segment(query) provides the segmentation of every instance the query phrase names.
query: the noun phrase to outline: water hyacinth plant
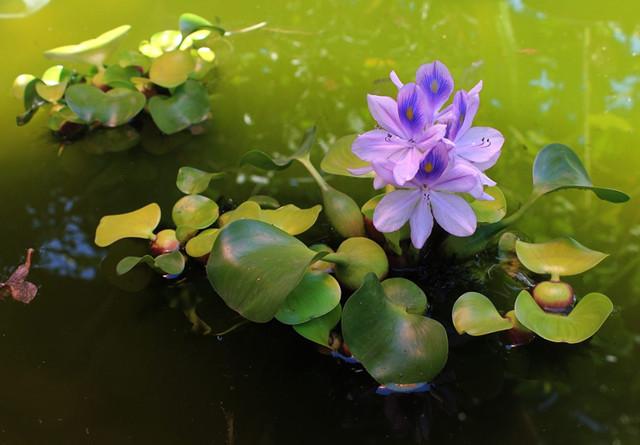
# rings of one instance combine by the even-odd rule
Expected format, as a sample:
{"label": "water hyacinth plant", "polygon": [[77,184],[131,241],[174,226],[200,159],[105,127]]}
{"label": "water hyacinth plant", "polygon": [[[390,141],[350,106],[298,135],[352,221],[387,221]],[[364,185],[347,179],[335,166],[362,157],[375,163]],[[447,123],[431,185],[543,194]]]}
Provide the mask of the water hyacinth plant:
{"label": "water hyacinth plant", "polygon": [[[123,25],[84,42],[55,48],[44,52],[45,57],[60,63],[49,68],[39,77],[23,73],[14,80],[13,93],[24,105],[24,112],[17,117],[18,126],[27,124],[41,107],[49,112],[48,125],[51,131],[64,142],[79,139],[87,139],[104,147],[108,151],[122,151],[137,145],[143,127],[148,126],[158,129],[162,134],[171,135],[183,131],[200,132],[199,126],[211,116],[208,86],[214,71],[216,60],[212,47],[229,33],[220,27],[197,15],[186,13],[179,17],[179,29],[158,32],[139,44],[137,49],[115,54],[116,49],[132,27]],[[91,142],[82,146],[92,147]]]}
{"label": "water hyacinth plant", "polygon": [[[361,207],[350,196],[333,188],[312,162],[310,155],[315,142],[315,128],[307,131],[297,151],[288,157],[273,157],[260,149],[247,152],[241,162],[263,170],[282,171],[298,161],[319,186],[323,203],[306,209],[280,204],[272,197],[253,197],[227,211],[209,195],[211,182],[223,175],[185,166],[178,171],[177,188],[186,195],[176,202],[171,213],[172,225],[162,225],[160,207],[154,203],[129,213],[103,217],[96,231],[95,244],[104,247],[129,237],[145,239],[149,243],[147,255],[125,257],[117,264],[117,274],[125,275],[147,265],[170,281],[185,275],[188,270],[200,271],[227,306],[249,321],[263,324],[275,319],[332,354],[365,369],[381,386],[379,393],[427,391],[447,363],[450,337],[465,333],[474,336],[506,331],[512,345],[528,343],[536,336],[554,342],[578,343],[594,335],[612,311],[611,301],[602,294],[590,293],[576,303],[572,288],[559,278],[584,272],[606,257],[567,238],[541,244],[526,243],[507,231],[499,239],[500,250],[519,270],[550,275],[549,279],[529,283],[514,300],[514,309],[502,315],[490,299],[475,291],[439,299],[433,298],[431,283],[423,281],[420,271],[439,262],[464,271],[467,256],[485,249],[495,249],[497,236],[515,222],[539,197],[564,188],[587,189],[608,202],[625,202],[629,197],[616,190],[594,186],[576,154],[565,145],[553,144],[541,149],[534,162],[532,195],[525,205],[508,216],[505,196],[485,172],[499,160],[504,139],[497,129],[473,126],[482,83],[453,95],[454,82],[447,68],[438,61],[419,67],[415,81],[404,85],[392,71],[390,78],[398,89],[396,98],[369,95],[369,109],[379,128],[338,139],[325,155],[320,166],[325,173],[373,180],[373,188],[386,192],[373,197]],[[334,229],[323,244],[304,243],[305,233],[323,216]],[[436,320],[437,304],[452,306],[452,316]],[[187,315],[195,326],[209,326],[192,310]],[[145,49],[161,56],[161,50],[173,40],[167,34],[159,50]]]}

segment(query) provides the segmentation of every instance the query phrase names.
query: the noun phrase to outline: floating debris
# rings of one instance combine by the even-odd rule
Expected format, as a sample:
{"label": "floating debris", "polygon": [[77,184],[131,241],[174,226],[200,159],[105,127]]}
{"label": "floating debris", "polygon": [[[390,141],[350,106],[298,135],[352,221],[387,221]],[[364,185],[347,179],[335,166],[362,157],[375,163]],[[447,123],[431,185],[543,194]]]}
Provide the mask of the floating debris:
{"label": "floating debris", "polygon": [[0,301],[9,296],[10,296],[15,300],[23,303],[28,304],[35,298],[39,288],[33,283],[26,281],[30,270],[32,257],[34,249],[30,248],[27,250],[25,262],[17,267],[16,269],[6,282],[0,284]]}

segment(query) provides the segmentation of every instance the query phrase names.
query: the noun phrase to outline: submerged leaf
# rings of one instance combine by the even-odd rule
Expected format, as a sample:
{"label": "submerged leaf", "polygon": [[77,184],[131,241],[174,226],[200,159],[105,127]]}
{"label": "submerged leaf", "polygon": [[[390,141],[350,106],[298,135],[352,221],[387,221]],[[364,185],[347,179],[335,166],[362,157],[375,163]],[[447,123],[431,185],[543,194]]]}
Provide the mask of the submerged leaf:
{"label": "submerged leaf", "polygon": [[95,244],[101,247],[105,247],[123,238],[140,238],[155,239],[154,231],[159,223],[161,215],[159,204],[153,203],[137,210],[127,213],[114,215],[110,215],[102,217],[96,230],[95,239]]}
{"label": "submerged leaf", "polygon": [[341,295],[341,290],[337,280],[327,273],[310,271],[306,273],[299,284],[290,292],[285,301],[278,311],[275,316],[277,320],[284,324],[293,325],[301,324],[322,316],[334,309],[339,304]]}
{"label": "submerged leaf", "polygon": [[541,308],[527,291],[523,289],[516,299],[515,308],[516,317],[524,326],[546,340],[554,342],[561,342],[573,344],[581,342],[591,337],[597,332],[613,310],[613,306],[609,298],[600,293],[590,293],[583,297],[568,315],[548,313]]}
{"label": "submerged leaf", "polygon": [[210,282],[216,291],[229,307],[235,310],[248,319],[255,322],[266,322],[272,319],[282,306],[288,296],[300,282],[307,271],[308,265],[325,254],[315,252],[306,247],[303,243],[279,229],[267,223],[251,220],[239,220],[227,225],[219,234],[207,263],[207,274]]}
{"label": "submerged leaf", "polygon": [[594,267],[608,256],[607,254],[590,249],[582,245],[573,238],[565,237],[542,243],[528,243],[518,240],[515,245],[518,258],[525,267],[533,272],[540,274],[550,274],[555,277],[562,276],[568,276],[582,273]]}
{"label": "submerged leaf", "polygon": [[349,170],[354,169],[360,169],[371,165],[357,157],[352,151],[351,147],[357,135],[354,134],[341,137],[331,146],[321,162],[320,166],[322,170],[329,174],[362,178],[371,178],[375,176],[373,172],[362,175],[355,175]]}
{"label": "submerged leaf", "polygon": [[[442,370],[447,360],[448,350],[448,343],[446,331],[440,323],[422,315],[410,312],[406,308],[396,303],[399,299],[391,296],[392,288],[385,288],[373,274],[368,274],[362,286],[348,299],[343,311],[342,326],[344,338],[355,358],[359,360],[371,375],[382,384],[396,383],[409,384],[430,381]],[[426,296],[422,295],[424,303],[418,306],[426,306]]]}
{"label": "submerged leaf", "polygon": [[25,262],[17,267],[15,271],[11,275],[4,283],[0,282],[0,300],[3,300],[5,297],[10,296],[15,300],[25,304],[29,304],[36,297],[38,290],[37,286],[33,283],[26,280],[28,276],[32,262],[33,248],[27,249]]}
{"label": "submerged leaf", "polygon": [[582,163],[576,154],[567,146],[560,144],[550,144],[543,148],[536,157],[533,168],[533,175],[534,193],[540,196],[547,193],[566,188],[590,189],[601,199],[616,203],[621,203],[630,200],[629,196],[618,190],[593,186],[592,182]]}
{"label": "submerged leaf", "polygon": [[93,39],[87,40],[77,44],[59,47],[49,50],[44,53],[45,57],[55,60],[82,62],[101,67],[106,59],[116,47],[121,39],[127,34],[131,27],[130,25],[123,25],[104,33]]}
{"label": "submerged leaf", "polygon": [[491,301],[485,296],[476,292],[466,292],[457,299],[452,310],[452,318],[455,329],[460,334],[466,333],[473,336],[479,336],[510,329],[513,327],[513,323],[508,319],[501,316]]}

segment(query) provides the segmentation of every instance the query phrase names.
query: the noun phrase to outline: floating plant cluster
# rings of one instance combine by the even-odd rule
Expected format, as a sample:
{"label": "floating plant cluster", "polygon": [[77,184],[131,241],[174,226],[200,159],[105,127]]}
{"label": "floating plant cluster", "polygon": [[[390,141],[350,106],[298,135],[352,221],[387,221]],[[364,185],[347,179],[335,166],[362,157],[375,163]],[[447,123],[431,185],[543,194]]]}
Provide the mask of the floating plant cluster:
{"label": "floating plant cluster", "polygon": [[[315,129],[308,130],[298,150],[288,158],[276,158],[256,149],[245,154],[241,162],[264,170],[283,171],[295,162],[302,163],[321,190],[323,203],[304,210],[291,204],[283,206],[269,196],[255,196],[221,215],[218,204],[204,194],[223,175],[185,166],[178,171],[177,186],[185,195],[176,202],[171,213],[173,225],[158,231],[162,210],[154,203],[129,213],[102,217],[96,232],[95,243],[103,248],[124,238],[140,238],[149,240],[148,255],[122,258],[117,266],[117,274],[127,274],[135,268],[149,266],[169,280],[180,276],[189,262],[204,269],[214,292],[232,309],[250,322],[265,323],[274,319],[347,361],[361,365],[384,387],[381,393],[425,390],[447,363],[450,335],[458,335],[444,326],[453,325],[458,334],[476,336],[500,332],[508,334],[510,346],[523,345],[538,337],[552,342],[579,343],[595,334],[614,308],[608,296],[591,292],[577,301],[572,288],[561,277],[583,273],[607,257],[568,238],[533,244],[507,231],[542,195],[568,188],[592,191],[598,198],[615,203],[626,202],[630,197],[616,190],[595,186],[573,150],[559,143],[543,147],[533,163],[533,193],[517,211],[507,215],[505,195],[485,173],[500,157],[503,138],[497,129],[472,126],[478,108],[481,82],[469,91],[459,90],[447,106],[454,84],[447,68],[438,61],[419,68],[415,81],[404,85],[393,72],[390,78],[399,90],[396,98],[369,95],[369,109],[379,127],[360,135],[345,136],[337,141],[324,156],[320,167],[328,174],[373,179],[374,187],[385,191],[359,207],[350,196],[331,187],[309,159],[315,138]],[[464,263],[471,255],[498,249],[502,259],[543,277],[513,296],[513,309],[501,315],[490,298],[476,292],[448,296],[453,307],[451,320],[437,321],[423,283],[409,275],[397,276],[389,261],[419,262],[419,253],[432,252],[444,261]],[[296,237],[313,227],[322,212],[340,239],[335,245],[307,245]]]}
{"label": "floating plant cluster", "polygon": [[14,80],[13,93],[24,105],[24,112],[17,117],[18,126],[27,124],[40,108],[48,110],[48,128],[63,141],[81,139],[90,140],[96,151],[121,151],[129,149],[138,144],[144,127],[157,128],[162,134],[171,135],[186,130],[198,131],[198,125],[207,120],[211,114],[207,83],[215,66],[215,53],[211,47],[226,34],[222,28],[194,14],[186,13],[179,17],[179,30],[167,30],[155,33],[147,40],[141,42],[136,50],[127,51],[114,56],[114,52],[131,27],[124,25],[106,32],[95,38],[76,44],[59,47],[46,51],[44,56],[61,64],[49,67],[40,77],[23,73]]}

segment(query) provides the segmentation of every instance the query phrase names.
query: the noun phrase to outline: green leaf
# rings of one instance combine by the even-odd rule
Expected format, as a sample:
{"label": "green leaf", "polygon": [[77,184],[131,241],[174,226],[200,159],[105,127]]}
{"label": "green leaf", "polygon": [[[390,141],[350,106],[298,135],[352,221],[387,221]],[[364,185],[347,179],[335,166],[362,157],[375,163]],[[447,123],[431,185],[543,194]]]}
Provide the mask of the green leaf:
{"label": "green leaf", "polygon": [[336,253],[327,255],[323,260],[335,263],[336,267],[336,276],[340,282],[350,289],[358,289],[362,284],[366,275],[373,271],[380,280],[384,278],[388,271],[388,259],[383,249],[376,243],[368,238],[360,237],[354,237],[346,240],[340,245]]}
{"label": "green leaf", "polygon": [[264,170],[271,171],[278,171],[286,169],[291,165],[294,160],[303,159],[307,157],[315,141],[315,137],[316,131],[314,126],[306,131],[302,141],[297,151],[292,154],[291,156],[274,158],[270,155],[260,150],[252,150],[246,153],[241,159],[241,165],[249,164]]}
{"label": "green leaf", "polygon": [[149,43],[164,52],[168,52],[176,50],[180,45],[182,41],[182,34],[177,30],[165,30],[153,34],[150,39]]}
{"label": "green leaf", "polygon": [[331,224],[341,236],[346,238],[353,237],[360,237],[365,235],[364,222],[360,209],[356,202],[348,195],[327,185],[322,191],[324,209],[328,220]]}
{"label": "green leaf", "polygon": [[248,201],[256,202],[261,208],[272,209],[276,209],[281,206],[278,200],[270,196],[266,195],[254,195],[250,197],[249,196]]}
{"label": "green leaf", "polygon": [[157,85],[167,88],[174,88],[186,82],[189,76],[193,71],[195,67],[195,63],[190,53],[185,51],[171,51],[163,54],[153,60],[149,72],[149,77],[151,81]]}
{"label": "green leaf", "polygon": [[286,232],[291,235],[297,235],[306,231],[314,225],[323,207],[318,205],[308,209],[301,209],[294,205],[290,204],[274,210],[264,210],[260,208],[259,204],[254,201],[246,201],[235,209],[222,215],[220,219],[220,225],[223,226],[240,219],[250,219],[262,221],[273,225]]}
{"label": "green leaf", "polygon": [[555,314],[544,312],[527,291],[522,290],[516,299],[515,308],[516,317],[524,326],[546,340],[554,342],[561,342],[573,344],[581,342],[591,337],[597,332],[613,310],[613,305],[608,297],[600,293],[590,293],[583,297],[568,315]]}
{"label": "green leaf", "polygon": [[82,124],[82,120],[67,106],[63,106],[55,111],[52,111],[49,117],[48,126],[52,131],[58,131],[68,122]]}
{"label": "green leaf", "polygon": [[[373,274],[368,274],[362,286],[348,299],[343,311],[342,328],[344,338],[354,356],[377,381],[383,384],[410,384],[431,381],[443,368],[447,361],[448,343],[446,332],[443,326],[435,320],[410,312],[404,307],[395,303],[399,299],[389,295],[393,288],[384,288]],[[424,303],[420,306],[426,306],[426,298],[423,293]]]}
{"label": "green leaf", "polygon": [[144,108],[146,101],[144,94],[127,88],[115,88],[105,93],[98,88],[94,86],[86,84],[76,84],[69,87],[65,94],[65,99],[67,104],[76,115],[86,123],[98,122],[107,127],[116,127],[128,122],[138,114]]}
{"label": "green leaf", "polygon": [[303,243],[279,229],[267,223],[251,220],[239,220],[230,224],[221,231],[215,243],[207,265],[207,275],[212,286],[229,307],[235,310],[248,319],[255,322],[267,322],[272,319],[284,303],[288,296],[298,285],[307,271],[308,265],[325,254],[315,252],[307,248]]}
{"label": "green leaf", "polygon": [[148,107],[153,120],[160,130],[166,134],[174,134],[191,126],[207,119],[210,111],[209,99],[205,87],[193,80],[187,80],[184,84],[179,86],[170,97],[158,95],[154,96],[149,100]]}
{"label": "green leaf", "polygon": [[195,229],[203,229],[208,227],[216,221],[219,215],[219,209],[217,203],[207,197],[200,195],[187,195],[176,202],[172,211],[172,218],[177,227],[189,227]]}
{"label": "green leaf", "polygon": [[191,167],[181,167],[178,172],[176,183],[178,189],[185,194],[196,194],[205,191],[208,187],[211,180],[223,177],[226,173],[214,173],[208,172]]}
{"label": "green leaf", "polygon": [[19,74],[15,79],[12,86],[12,92],[15,98],[21,101],[23,101],[27,85],[37,78],[30,74]]}
{"label": "green leaf", "polygon": [[484,200],[473,200],[470,204],[476,215],[478,222],[483,223],[495,223],[503,219],[507,212],[507,205],[505,197],[502,191],[498,186],[485,188],[485,192],[493,197],[494,201]]}
{"label": "green leaf", "polygon": [[39,82],[36,83],[36,90],[39,96],[51,103],[56,103],[63,97],[68,83],[71,77],[71,72],[63,67],[62,65],[57,65],[49,68],[45,71]]}
{"label": "green leaf", "polygon": [[220,229],[216,228],[211,228],[203,231],[188,241],[186,245],[186,251],[189,256],[196,258],[200,258],[210,254],[214,243],[217,238]]}
{"label": "green leaf", "polygon": [[143,256],[128,256],[119,261],[116,267],[116,271],[117,275],[123,275],[131,271],[135,267],[139,264],[147,264],[152,267],[154,266],[154,258],[150,255],[145,255]]}
{"label": "green leaf", "polygon": [[354,169],[366,167],[370,165],[367,161],[363,161],[354,154],[351,148],[354,141],[358,135],[354,134],[341,137],[330,147],[321,162],[320,166],[322,170],[329,174],[361,178],[371,178],[375,176],[373,172],[357,176],[351,173],[348,169]]}
{"label": "green leaf", "polygon": [[170,275],[178,275],[182,273],[184,269],[185,265],[185,256],[179,251],[178,250],[168,253],[162,254],[156,257],[154,263],[155,267]]}
{"label": "green leaf", "polygon": [[427,298],[421,288],[411,281],[403,278],[390,278],[383,281],[381,284],[387,297],[394,304],[403,308],[409,313],[418,314],[424,314],[428,308],[428,303]]}
{"label": "green leaf", "polygon": [[115,64],[109,66],[104,73],[102,81],[107,85],[114,88],[120,87],[132,89],[134,85],[131,79],[135,77],[139,77],[140,73],[135,66],[122,67],[122,66]]}
{"label": "green leaf", "polygon": [[[119,56],[118,65],[124,68],[131,67],[137,67],[141,69],[144,74],[149,70],[150,66],[150,60],[144,55],[137,51],[128,51]],[[140,73],[137,74],[140,75]]]}
{"label": "green leaf", "polygon": [[186,36],[196,31],[203,29],[209,29],[214,30],[220,33],[220,35],[224,35],[225,33],[224,29],[214,25],[210,22],[202,17],[192,13],[183,13],[179,18],[179,27],[182,34]]}
{"label": "green leaf", "polygon": [[466,333],[472,336],[479,336],[510,329],[513,327],[513,323],[499,314],[494,305],[486,296],[476,292],[466,292],[457,299],[453,307],[452,314],[452,318],[455,329],[460,334]]}
{"label": "green leaf", "polygon": [[614,189],[598,187],[594,187],[589,176],[577,155],[567,146],[560,144],[551,144],[543,148],[536,157],[533,168],[533,174],[534,194],[540,196],[558,190],[568,188],[587,189],[592,191],[601,199],[615,203],[627,202],[631,198],[624,193]]}
{"label": "green leaf", "polygon": [[329,345],[331,330],[337,325],[340,320],[342,312],[342,308],[339,303],[332,311],[320,317],[311,320],[305,323],[294,325],[293,328],[298,334],[305,338],[322,346],[329,347]]}
{"label": "green leaf", "polygon": [[525,267],[533,272],[540,274],[551,274],[556,281],[559,276],[568,276],[582,273],[594,267],[607,257],[607,254],[590,249],[582,245],[573,238],[565,237],[542,243],[527,243],[520,240],[516,241],[516,253],[520,261]]}
{"label": "green leaf", "polygon": [[23,101],[25,112],[18,116],[17,115],[16,122],[19,127],[29,122],[41,106],[46,105],[47,101],[40,97],[35,89],[40,79],[34,78],[24,87],[24,94]]}
{"label": "green leaf", "polygon": [[138,238],[155,239],[154,231],[159,223],[161,215],[159,204],[153,203],[128,213],[114,215],[110,215],[102,217],[96,230],[95,239],[95,244],[100,247],[105,247],[121,239],[128,238]]}
{"label": "green leaf", "polygon": [[71,61],[87,63],[101,67],[106,59],[117,46],[122,38],[127,34],[131,27],[128,25],[123,25],[104,33],[93,39],[87,40],[77,44],[59,47],[49,50],[44,53],[45,57],[54,60]]}
{"label": "green leaf", "polygon": [[341,291],[339,284],[332,276],[326,273],[310,271],[306,273],[300,282],[287,297],[285,301],[276,314],[275,318],[282,323],[292,325],[301,324],[322,316],[328,313],[336,307],[340,303]]}

